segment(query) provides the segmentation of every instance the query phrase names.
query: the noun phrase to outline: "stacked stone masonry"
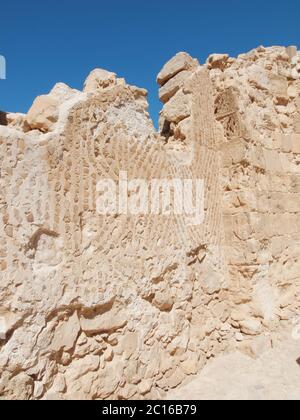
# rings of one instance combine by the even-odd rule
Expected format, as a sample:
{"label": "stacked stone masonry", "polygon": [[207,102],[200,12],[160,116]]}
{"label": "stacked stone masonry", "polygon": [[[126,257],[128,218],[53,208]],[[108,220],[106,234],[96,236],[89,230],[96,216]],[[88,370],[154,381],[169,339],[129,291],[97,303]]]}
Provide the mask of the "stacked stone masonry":
{"label": "stacked stone masonry", "polygon": [[[158,77],[161,99],[164,104],[160,117],[160,133],[156,132],[148,114],[147,91],[129,85],[113,73],[98,69],[90,74],[81,93],[59,82],[49,94],[36,99],[27,115],[2,113],[0,129],[0,342],[0,399],[147,399],[163,398],[165,392],[176,387],[201,370],[209,359],[228,350],[237,348],[253,356],[272,345],[272,338],[282,323],[290,323],[300,312],[300,55],[295,48],[261,47],[234,59],[225,54],[211,55],[203,66],[185,53],[180,53],[164,66]],[[120,171],[126,171],[129,179],[204,179],[205,221],[200,226],[190,226],[184,215],[100,216],[96,210],[97,182],[103,178],[118,181]]]}

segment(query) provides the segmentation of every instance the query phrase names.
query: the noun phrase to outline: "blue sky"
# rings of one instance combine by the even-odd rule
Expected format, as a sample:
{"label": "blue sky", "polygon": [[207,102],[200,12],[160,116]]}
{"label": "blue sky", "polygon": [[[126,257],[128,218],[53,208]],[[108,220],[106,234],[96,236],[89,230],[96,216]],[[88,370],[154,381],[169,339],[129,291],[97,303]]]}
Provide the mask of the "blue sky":
{"label": "blue sky", "polygon": [[261,45],[300,45],[300,0],[258,0],[245,1],[229,0],[204,1],[200,0],[154,0],[150,1],[142,0],[79,0],[12,0],[1,2],[0,15],[0,54],[5,56],[7,63],[7,80],[0,80],[0,110],[26,112],[37,95],[47,93],[56,82],[62,81],[75,88],[81,89],[84,80],[92,69],[98,67],[114,71],[121,77],[125,77],[128,83],[147,88],[149,92],[150,112],[156,122],[161,107],[157,94],[156,76],[163,64],[177,52],[186,51],[203,62],[211,52],[226,52],[233,56]]}

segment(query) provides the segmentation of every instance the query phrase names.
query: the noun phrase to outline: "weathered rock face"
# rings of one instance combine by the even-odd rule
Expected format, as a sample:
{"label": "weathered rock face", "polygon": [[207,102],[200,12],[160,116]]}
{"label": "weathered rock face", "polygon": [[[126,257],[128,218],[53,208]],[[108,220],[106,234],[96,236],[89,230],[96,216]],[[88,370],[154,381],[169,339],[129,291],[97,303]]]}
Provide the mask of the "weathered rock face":
{"label": "weathered rock face", "polygon": [[[156,133],[149,118],[145,91],[128,85],[114,74],[97,69],[87,79],[83,93],[59,84],[47,95],[36,101],[27,116],[8,114],[7,126],[0,126],[1,175],[0,220],[0,394],[2,398],[40,399],[53,398],[101,399],[106,398],[159,398],[168,389],[177,387],[188,376],[199,372],[208,359],[231,347],[236,347],[274,330],[281,320],[290,320],[300,309],[300,199],[300,84],[298,70],[300,55],[296,50],[278,48],[260,49],[234,59],[222,54],[211,56],[203,67],[185,53],[179,54],[164,67],[158,78],[164,107],[160,117],[161,134]],[[203,224],[192,224],[186,215],[126,214],[100,215],[97,209],[97,183],[105,178],[119,183],[120,174],[126,172],[129,180],[204,179],[205,217]]]}

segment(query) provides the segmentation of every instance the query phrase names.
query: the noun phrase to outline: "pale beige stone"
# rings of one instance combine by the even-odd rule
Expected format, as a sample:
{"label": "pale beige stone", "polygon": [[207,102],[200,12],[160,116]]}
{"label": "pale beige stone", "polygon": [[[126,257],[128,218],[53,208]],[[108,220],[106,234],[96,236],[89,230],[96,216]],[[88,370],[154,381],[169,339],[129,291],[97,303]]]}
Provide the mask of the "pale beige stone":
{"label": "pale beige stone", "polygon": [[[232,349],[241,348],[258,357],[269,345],[282,337],[281,326],[292,322],[299,308],[300,237],[299,102],[299,81],[290,76],[299,71],[299,53],[290,60],[285,47],[260,47],[236,59],[214,56],[210,65],[201,66],[186,54],[181,54],[166,65],[159,79],[167,101],[161,113],[162,132],[156,132],[149,117],[146,91],[128,84],[111,73],[99,69],[88,76],[85,94],[60,83],[44,98],[38,100],[29,132],[25,123],[30,116],[4,114],[7,121],[0,126],[0,184],[2,195],[0,201],[0,345],[0,398],[43,399],[74,399],[161,398],[160,391],[180,386],[189,376],[198,374],[208,361]],[[128,180],[185,179],[204,181],[204,222],[190,225],[191,218],[184,215],[99,215],[96,210],[98,179],[112,179],[118,182],[120,171],[127,171]]]}
{"label": "pale beige stone", "polygon": [[183,372],[187,375],[194,375],[198,373],[199,364],[197,355],[195,354],[189,354],[188,359],[182,363],[181,367],[182,367]]}
{"label": "pale beige stone", "polygon": [[242,333],[246,334],[247,335],[257,335],[261,332],[262,328],[261,322],[257,319],[251,318],[253,319],[247,319],[243,321],[240,322],[240,326]]}
{"label": "pale beige stone", "polygon": [[187,70],[193,69],[197,67],[197,61],[195,60],[185,52],[180,52],[167,63],[165,65],[157,77],[157,81],[159,85],[163,85],[169,80],[176,75],[182,71]]}
{"label": "pale beige stone", "polygon": [[288,46],[286,50],[289,57],[291,59],[296,56],[297,52],[297,47],[295,46]]}
{"label": "pale beige stone", "polygon": [[117,80],[116,74],[103,69],[94,69],[90,74],[86,80],[84,84],[84,91],[87,92],[92,92],[103,89],[107,88],[116,84]]}
{"label": "pale beige stone", "polygon": [[244,338],[243,334],[237,332],[235,335],[236,341],[241,342],[245,341],[244,340]]}
{"label": "pale beige stone", "polygon": [[151,391],[152,385],[152,381],[150,380],[143,380],[138,386],[139,391],[141,395],[144,395]]}
{"label": "pale beige stone", "polygon": [[78,337],[80,330],[80,326],[78,318],[76,311],[67,321],[63,321],[59,323],[55,330],[53,338],[51,344],[51,350],[58,352],[62,350],[68,351],[72,349]]}
{"label": "pale beige stone", "polygon": [[185,81],[192,73],[191,71],[182,71],[179,73],[166,83],[159,89],[159,98],[161,102],[165,104],[167,102],[174,96],[183,85]]}
{"label": "pale beige stone", "polygon": [[243,342],[239,347],[240,351],[251,357],[256,358],[260,357],[262,354],[267,352],[272,349],[272,341],[270,337],[271,336],[266,336],[262,335],[262,336],[254,338],[250,340]]}
{"label": "pale beige stone", "polygon": [[203,279],[203,283],[202,283],[204,291],[210,295],[211,295],[220,291],[222,287],[223,279],[223,277],[221,273],[215,272],[209,272]]}
{"label": "pale beige stone", "polygon": [[191,94],[186,94],[182,91],[178,91],[175,96],[170,99],[165,106],[162,112],[163,117],[169,122],[178,123],[191,115]]}
{"label": "pale beige stone", "polygon": [[95,334],[96,333],[100,333],[113,332],[125,326],[127,322],[126,315],[125,311],[112,310],[114,311],[107,312],[102,315],[99,315],[93,318],[87,318],[83,316],[80,318],[80,322],[81,328],[84,332],[89,333]]}
{"label": "pale beige stone", "polygon": [[8,126],[12,127],[16,129],[24,132],[28,132],[30,129],[30,128],[26,119],[26,114],[16,113],[8,113],[6,117]]}
{"label": "pale beige stone", "polygon": [[227,54],[213,54],[208,57],[207,62],[209,68],[214,69],[219,69],[224,70],[226,67],[229,57],[229,55]]}
{"label": "pale beige stone", "polygon": [[71,365],[68,368],[65,374],[67,385],[80,378],[85,376],[88,372],[94,371],[98,371],[97,370],[99,366],[100,360],[99,356],[93,355],[89,355],[82,359],[77,360],[73,361]]}
{"label": "pale beige stone", "polygon": [[58,100],[53,97],[49,95],[44,95],[36,98],[27,114],[26,120],[29,126],[32,130],[36,129],[43,132],[47,132],[53,130],[54,126],[58,119]]}
{"label": "pale beige stone", "polygon": [[70,88],[69,86],[63,83],[57,83],[52,89],[49,94],[51,97],[55,97],[61,105],[62,104],[71,99],[76,95],[81,94],[78,90]]}
{"label": "pale beige stone", "polygon": [[291,338],[289,331],[282,341],[276,347],[262,353],[255,359],[239,352],[235,351],[211,360],[198,377],[184,386],[170,392],[166,395],[164,399],[169,400],[174,400],[174,405],[179,400],[201,400],[205,401],[210,400],[217,401],[221,400],[230,401],[234,400],[249,401],[262,400],[279,401],[277,400],[285,401],[290,399],[298,401],[300,397],[300,375],[297,363],[295,362],[299,353],[299,343]]}

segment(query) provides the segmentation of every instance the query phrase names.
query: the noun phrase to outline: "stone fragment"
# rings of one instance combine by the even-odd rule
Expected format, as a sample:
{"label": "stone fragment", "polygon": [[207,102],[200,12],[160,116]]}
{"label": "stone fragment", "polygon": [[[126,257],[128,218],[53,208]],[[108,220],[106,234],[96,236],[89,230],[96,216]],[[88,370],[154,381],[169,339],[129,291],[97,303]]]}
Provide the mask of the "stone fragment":
{"label": "stone fragment", "polygon": [[50,347],[52,351],[58,352],[62,350],[67,351],[71,350],[74,346],[79,334],[81,328],[79,322],[78,317],[76,311],[67,321],[63,321],[59,323],[55,330],[53,338]]}
{"label": "stone fragment", "polygon": [[128,333],[123,337],[121,345],[123,354],[126,359],[130,359],[131,356],[136,352],[137,352],[139,347],[138,348],[139,344],[138,334],[134,333]]}
{"label": "stone fragment", "polygon": [[242,333],[246,334],[247,335],[258,335],[260,334],[262,330],[262,326],[261,322],[258,319],[250,318],[240,322],[240,326]]}
{"label": "stone fragment", "polygon": [[73,361],[66,371],[65,376],[67,383],[68,384],[80,378],[85,376],[88,372],[92,372],[97,371],[98,367],[99,369],[100,360],[99,356],[91,355],[89,355],[85,357],[85,358]]}
{"label": "stone fragment", "polygon": [[292,139],[291,137],[292,145],[292,152],[298,154],[300,154],[300,134],[292,134]]}
{"label": "stone fragment", "polygon": [[174,96],[183,85],[185,81],[192,73],[189,71],[182,71],[175,76],[160,88],[159,93],[159,98],[161,102],[165,104],[166,103]]}
{"label": "stone fragment", "polygon": [[176,75],[182,71],[186,70],[190,70],[196,68],[198,64],[196,59],[195,61],[191,56],[184,52],[180,52],[167,63],[165,65],[157,77],[157,81],[159,85],[163,85],[169,80]]}
{"label": "stone fragment", "polygon": [[297,47],[295,46],[290,46],[286,48],[286,51],[290,59],[294,58],[296,56],[297,52]]}
{"label": "stone fragment", "polygon": [[144,395],[150,392],[152,387],[152,382],[149,378],[148,380],[142,380],[140,384],[139,382],[138,388],[141,395]]}
{"label": "stone fragment", "polygon": [[178,367],[171,376],[167,378],[167,386],[172,389],[176,388],[178,385],[182,383],[185,378],[185,376],[183,372]]}
{"label": "stone fragment", "polygon": [[84,84],[84,92],[96,92],[94,91],[105,89],[116,84],[117,81],[116,74],[103,69],[94,69],[89,75]]}
{"label": "stone fragment", "polygon": [[237,332],[235,335],[235,337],[236,341],[241,342],[245,341],[244,340],[244,336],[240,333]]}
{"label": "stone fragment", "polygon": [[186,94],[181,90],[167,102],[163,109],[162,114],[165,119],[169,122],[178,123],[191,115],[191,95]]}
{"label": "stone fragment", "polygon": [[111,333],[119,329],[124,327],[127,323],[126,314],[123,310],[120,311],[115,309],[105,313],[101,315],[98,315],[93,318],[88,318],[83,316],[80,318],[80,322],[81,328],[84,332],[89,334]]}
{"label": "stone fragment", "polygon": [[59,103],[57,99],[49,95],[38,96],[34,101],[33,104],[27,114],[26,121],[32,131],[36,129],[45,132],[52,131],[54,128],[54,126],[58,119],[58,107]]}
{"label": "stone fragment", "polygon": [[287,93],[290,99],[291,98],[293,99],[299,96],[299,92],[297,88],[295,86],[291,85],[288,88]]}
{"label": "stone fragment", "polygon": [[71,99],[76,95],[80,94],[80,91],[71,88],[67,85],[63,83],[57,83],[52,89],[49,94],[50,96],[56,98],[60,105],[61,104]]}
{"label": "stone fragment", "polygon": [[215,271],[210,271],[212,272],[207,273],[203,279],[202,282],[202,286],[205,292],[211,295],[218,292],[222,289],[222,286],[223,278],[221,274]]}
{"label": "stone fragment", "polygon": [[198,358],[196,354],[189,354],[188,359],[182,363],[181,367],[184,373],[189,376],[190,375],[195,375],[198,371],[199,365]]}
{"label": "stone fragment", "polygon": [[25,133],[29,131],[30,130],[30,126],[29,126],[26,118],[26,114],[16,113],[8,113],[6,117],[7,119],[7,124],[8,126],[24,132]]}
{"label": "stone fragment", "polygon": [[20,324],[24,318],[24,316],[22,313],[14,312],[8,310],[0,307],[0,340],[5,340],[7,337],[8,333],[14,330],[18,324]]}
{"label": "stone fragment", "polygon": [[207,60],[208,67],[211,69],[219,69],[224,70],[226,67],[228,62],[229,56],[228,54],[213,54],[209,56]]}
{"label": "stone fragment", "polygon": [[165,291],[160,291],[156,292],[155,296],[152,302],[152,304],[156,307],[161,311],[171,311],[172,308],[174,304],[174,298],[168,289]]}
{"label": "stone fragment", "polygon": [[247,315],[244,311],[236,309],[232,311],[231,316],[232,319],[237,322],[244,321],[246,318],[247,320]]}
{"label": "stone fragment", "polygon": [[258,358],[259,357],[264,353],[272,349],[272,341],[270,337],[268,336],[262,336],[249,340],[248,340],[244,342],[240,345],[239,349],[249,356],[254,358]]}
{"label": "stone fragment", "polygon": [[53,384],[49,392],[54,394],[63,393],[66,389],[66,383],[65,378],[63,374],[58,373],[55,377]]}

